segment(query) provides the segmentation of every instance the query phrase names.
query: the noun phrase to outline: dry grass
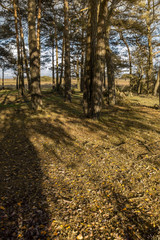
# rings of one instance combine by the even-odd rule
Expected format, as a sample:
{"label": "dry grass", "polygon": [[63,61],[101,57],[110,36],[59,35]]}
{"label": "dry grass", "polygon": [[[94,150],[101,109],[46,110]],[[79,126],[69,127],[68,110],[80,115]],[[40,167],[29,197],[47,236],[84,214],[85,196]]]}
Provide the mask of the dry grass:
{"label": "dry grass", "polygon": [[13,239],[67,239],[71,240],[78,239],[89,239],[142,240],[152,239],[158,235],[160,218],[159,191],[160,129],[160,111],[153,108],[144,106],[144,102],[135,105],[135,99],[140,102],[140,98],[130,98],[128,105],[115,106],[111,108],[106,106],[99,121],[94,121],[83,117],[81,102],[81,93],[74,94],[72,103],[65,103],[61,97],[49,92],[44,92],[44,110],[36,115],[30,109],[30,102],[18,97],[16,92],[1,91],[0,140],[0,172],[1,180],[0,189],[2,194],[0,208],[2,218],[1,225],[1,239],[8,239],[11,235]]}

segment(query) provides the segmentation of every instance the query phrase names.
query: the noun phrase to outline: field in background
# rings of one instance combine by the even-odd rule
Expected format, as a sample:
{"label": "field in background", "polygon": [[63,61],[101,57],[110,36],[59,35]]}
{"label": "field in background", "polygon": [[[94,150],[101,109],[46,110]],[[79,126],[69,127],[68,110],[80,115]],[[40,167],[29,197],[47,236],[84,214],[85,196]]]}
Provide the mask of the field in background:
{"label": "field in background", "polygon": [[[51,77],[43,76],[41,79],[41,84],[42,88],[52,88],[52,79]],[[10,88],[14,89],[16,86],[16,79],[5,79],[4,84],[5,82],[5,88]],[[124,80],[125,79],[116,79],[116,85],[119,86],[123,87],[125,86],[129,86],[130,82],[128,79]],[[77,83],[77,80],[76,79],[72,79],[72,86],[75,87]],[[2,86],[2,79],[0,79],[0,90]],[[27,81],[25,78],[25,85],[27,88]]]}

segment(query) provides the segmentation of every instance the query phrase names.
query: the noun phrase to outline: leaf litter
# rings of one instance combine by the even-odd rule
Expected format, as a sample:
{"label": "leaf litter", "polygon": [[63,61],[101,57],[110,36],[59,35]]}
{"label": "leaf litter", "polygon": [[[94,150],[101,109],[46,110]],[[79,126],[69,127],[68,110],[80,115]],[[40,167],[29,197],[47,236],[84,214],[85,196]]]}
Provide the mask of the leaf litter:
{"label": "leaf litter", "polygon": [[0,203],[0,239],[71,239],[113,239],[117,240],[140,239],[144,240],[151,239],[159,235],[160,212],[159,193],[160,193],[159,176],[160,144],[160,123],[160,111],[142,106],[122,105],[104,109],[100,121],[95,121],[83,118],[80,96],[77,92],[72,104],[64,103],[62,97],[48,92],[44,92],[44,110],[34,115],[23,99],[11,92],[6,94],[9,102],[11,94],[13,103],[7,105],[7,101],[1,105],[0,138],[0,190],[1,194]]}

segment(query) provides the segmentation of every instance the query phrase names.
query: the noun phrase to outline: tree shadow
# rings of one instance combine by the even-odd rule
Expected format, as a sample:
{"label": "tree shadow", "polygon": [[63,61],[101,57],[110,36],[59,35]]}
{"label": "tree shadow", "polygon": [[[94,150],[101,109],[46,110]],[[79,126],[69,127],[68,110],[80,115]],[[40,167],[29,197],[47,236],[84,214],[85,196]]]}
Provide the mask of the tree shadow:
{"label": "tree shadow", "polygon": [[43,190],[42,185],[43,173],[40,166],[41,159],[38,156],[35,148],[29,139],[27,130],[24,122],[25,118],[25,113],[21,112],[17,118],[17,116],[14,109],[9,117],[9,121],[6,117],[5,124],[2,129],[5,134],[0,143],[0,177],[1,207],[0,211],[1,219],[1,228],[0,233],[1,239],[47,239],[47,231],[49,220],[49,215],[47,202]]}
{"label": "tree shadow", "polygon": [[112,187],[111,194],[111,198],[112,205],[114,202],[114,210],[113,214],[117,214],[117,222],[114,222],[116,228],[116,225],[124,231],[125,237],[128,240],[139,239],[150,240],[154,239],[152,238],[157,235],[159,230],[158,226],[154,226],[151,222],[148,214],[142,211],[137,205],[138,204],[131,204],[131,203],[128,198],[115,190],[113,186]]}

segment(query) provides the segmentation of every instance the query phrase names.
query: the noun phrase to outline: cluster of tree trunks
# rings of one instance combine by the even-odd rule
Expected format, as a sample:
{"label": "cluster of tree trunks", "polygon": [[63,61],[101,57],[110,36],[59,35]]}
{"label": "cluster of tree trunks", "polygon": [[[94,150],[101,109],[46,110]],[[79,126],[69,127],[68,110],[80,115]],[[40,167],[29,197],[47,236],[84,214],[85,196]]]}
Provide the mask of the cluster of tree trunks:
{"label": "cluster of tree trunks", "polygon": [[[120,1],[121,0],[115,0],[111,1],[107,0],[88,0],[88,23],[82,22],[80,27],[81,49],[81,56],[76,56],[75,72],[77,80],[78,89],[83,92],[83,107],[85,116],[92,118],[99,118],[103,103],[103,87],[106,87],[105,76],[105,70],[107,66],[108,91],[108,105],[115,105],[116,101],[115,94],[115,65],[112,51],[110,45],[110,39],[111,23],[115,8]],[[22,95],[24,94],[24,72],[26,73],[28,84],[28,89],[31,95],[32,105],[35,110],[41,109],[42,105],[42,97],[40,83],[40,68],[41,64],[40,59],[41,46],[40,42],[41,26],[41,10],[42,12],[41,0],[28,0],[28,32],[29,54],[29,63],[27,56],[22,23],[22,14],[19,3],[19,0],[9,0],[13,8],[12,12],[14,16],[17,51],[17,88],[19,88]],[[58,26],[54,7],[52,6],[53,17],[52,20],[52,29],[50,31],[52,46],[52,74],[53,88],[58,91],[62,83],[62,78],[64,78],[64,99],[71,102],[71,74],[70,51],[70,30],[69,7],[69,0],[63,0],[63,12],[64,16],[62,49],[61,52],[61,70],[59,64],[59,49]],[[159,73],[156,81],[154,78],[152,38],[152,32],[151,27],[152,21],[150,12],[152,11],[151,0],[147,0],[147,4],[145,21],[147,30],[146,34],[147,38],[148,56],[146,72],[147,82],[147,89],[148,93],[151,92],[155,95],[157,94],[159,83]],[[123,32],[123,27],[121,28],[115,28],[121,39],[127,48],[130,76],[132,75],[132,59],[130,46]],[[141,94],[142,84],[142,80],[144,72],[143,66],[139,67],[140,76],[137,83],[137,92]]]}
{"label": "cluster of tree trunks", "polygon": [[107,62],[108,87],[108,103],[114,106],[115,102],[115,92],[114,69],[114,65],[112,59],[112,53],[109,46],[109,34],[110,30],[109,25],[107,21],[109,21],[108,6],[108,1],[104,0],[99,1],[95,0],[89,0],[89,7],[88,28],[87,37],[86,60],[86,65],[84,81],[84,93],[83,97],[84,103],[83,108],[84,106],[84,112],[87,117],[95,118],[99,118],[102,107],[103,100],[102,91],[103,84],[104,78],[105,66],[105,62]]}

